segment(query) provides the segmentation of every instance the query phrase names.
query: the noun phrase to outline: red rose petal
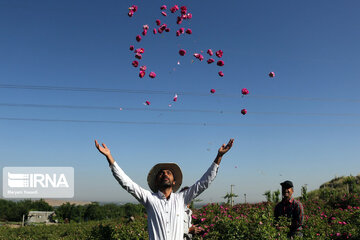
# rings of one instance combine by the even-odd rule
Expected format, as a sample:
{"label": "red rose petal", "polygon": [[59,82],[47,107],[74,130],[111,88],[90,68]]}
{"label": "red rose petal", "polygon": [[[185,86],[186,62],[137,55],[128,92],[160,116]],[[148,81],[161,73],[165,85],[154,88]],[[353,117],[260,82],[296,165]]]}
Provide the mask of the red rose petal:
{"label": "red rose petal", "polygon": [[216,56],[220,58],[223,56],[223,51],[222,50],[218,50],[216,53]]}
{"label": "red rose petal", "polygon": [[245,88],[242,89],[242,94],[245,95],[249,94],[249,91]]}
{"label": "red rose petal", "polygon": [[211,89],[210,92],[213,94],[216,92],[215,89]]}
{"label": "red rose petal", "polygon": [[211,57],[213,55],[213,51],[210,49],[208,49],[207,52]]}
{"label": "red rose petal", "polygon": [[134,46],[132,45],[131,44],[129,49],[132,50],[130,51],[134,50]]}
{"label": "red rose petal", "polygon": [[163,5],[159,8],[162,10],[166,10],[167,8],[167,6],[165,5]]}
{"label": "red rose petal", "polygon": [[165,32],[169,32],[170,30],[171,29],[167,28],[166,27]]}
{"label": "red rose petal", "polygon": [[210,64],[214,62],[215,60],[211,58],[207,60],[207,63]]}
{"label": "red rose petal", "polygon": [[181,35],[180,31],[177,31],[176,34],[176,36],[180,36]]}
{"label": "red rose petal", "polygon": [[150,101],[146,101],[145,103],[146,105],[150,105]]}
{"label": "red rose petal", "polygon": [[156,25],[159,26],[160,26],[161,22],[158,18],[156,21]]}
{"label": "red rose petal", "polygon": [[167,13],[163,11],[160,13],[164,16],[167,16]]}
{"label": "red rose petal", "polygon": [[139,35],[136,36],[136,41],[139,42],[141,41],[141,36]]}
{"label": "red rose petal", "polygon": [[275,77],[275,73],[274,72],[270,72],[269,75],[269,77],[272,77],[270,78]]}
{"label": "red rose petal", "polygon": [[188,34],[192,34],[192,30],[191,29],[187,29],[186,32]]}
{"label": "red rose petal", "polygon": [[219,66],[224,66],[224,61],[220,60],[217,62],[218,67]]}
{"label": "red rose petal", "polygon": [[220,77],[223,77],[224,75],[225,74],[221,71],[218,72],[218,73]]}
{"label": "red rose petal", "polygon": [[153,30],[153,34],[156,34],[157,33],[157,29],[154,28]]}
{"label": "red rose petal", "polygon": [[140,71],[144,71],[145,72],[147,68],[145,65],[140,67]]}
{"label": "red rose petal", "polygon": [[186,54],[186,50],[182,49],[180,49],[179,52],[180,55],[183,56]]}
{"label": "red rose petal", "polygon": [[155,78],[156,76],[157,75],[153,72],[150,72],[149,77],[151,78]]}
{"label": "red rose petal", "polygon": [[139,65],[138,61],[134,60],[132,63],[132,64],[135,68],[138,67],[138,63]]}
{"label": "red rose petal", "polygon": [[140,59],[142,59],[142,55],[140,53],[136,53],[135,58]]}
{"label": "red rose petal", "polygon": [[246,109],[242,109],[241,112],[241,114],[245,115],[246,113],[247,115],[247,110]]}
{"label": "red rose petal", "polygon": [[139,73],[139,77],[142,78],[145,76],[145,71],[140,71]]}
{"label": "red rose petal", "polygon": [[187,19],[191,19],[192,18],[192,14],[190,13],[187,14]]}

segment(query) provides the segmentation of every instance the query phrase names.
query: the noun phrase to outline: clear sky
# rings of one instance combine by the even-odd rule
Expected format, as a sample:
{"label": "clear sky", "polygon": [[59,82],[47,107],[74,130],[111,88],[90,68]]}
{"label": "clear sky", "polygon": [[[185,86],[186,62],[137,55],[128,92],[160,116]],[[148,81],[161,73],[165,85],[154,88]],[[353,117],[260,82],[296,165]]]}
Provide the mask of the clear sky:
{"label": "clear sky", "polygon": [[[360,14],[360,2],[355,0],[343,1],[327,0],[309,1],[262,0],[256,1],[222,1],[212,0],[176,1],[76,0],[48,1],[0,0],[0,167],[27,166],[58,166],[75,167],[75,200],[126,202],[136,200],[120,187],[114,179],[105,159],[94,147],[94,139],[107,144],[118,163],[135,182],[148,189],[146,178],[149,169],[158,162],[177,162],[183,170],[184,185],[191,185],[203,174],[213,161],[219,147],[231,138],[235,138],[234,146],[222,161],[217,177],[209,189],[199,197],[205,202],[220,202],[234,183],[233,191],[240,196],[234,202],[243,202],[245,193],[249,202],[266,200],[262,194],[267,190],[278,190],[280,182],[288,179],[294,182],[296,196],[300,194],[301,186],[307,184],[309,190],[317,189],[321,184],[337,176],[358,174],[360,165],[360,95]],[[161,16],[161,4],[186,6],[194,17],[177,26],[176,19],[179,13]],[[138,78],[139,68],[133,68],[134,53],[129,50],[130,45],[146,49],[140,64],[148,66],[144,79]],[[223,51],[224,67],[206,63],[208,48]],[[152,31],[156,18],[169,25],[170,31],[154,35]],[[134,38],[141,33],[144,23],[150,26],[148,34],[138,43]],[[139,8],[132,18],[127,17],[128,7],[135,3]],[[174,35],[181,26],[192,29],[193,34]],[[193,53],[202,53],[206,59],[202,62],[193,57]],[[250,94],[241,98],[241,88],[247,88]],[[178,54],[179,49],[185,49],[188,53],[183,57]],[[148,78],[151,70],[157,74],[155,79]],[[239,113],[245,107],[249,113],[244,116]],[[273,79],[267,75],[272,70],[276,75]],[[217,74],[221,69],[225,74],[222,79]],[[177,102],[172,101],[175,94],[179,94]],[[210,89],[216,89],[215,95],[210,93]],[[145,106],[144,101],[150,101],[151,105]]]}

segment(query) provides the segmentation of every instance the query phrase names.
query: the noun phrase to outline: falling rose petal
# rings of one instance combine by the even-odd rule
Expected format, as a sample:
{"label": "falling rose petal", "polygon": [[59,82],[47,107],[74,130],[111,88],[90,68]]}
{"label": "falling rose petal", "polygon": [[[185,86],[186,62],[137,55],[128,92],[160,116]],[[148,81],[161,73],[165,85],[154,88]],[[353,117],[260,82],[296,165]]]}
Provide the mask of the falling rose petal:
{"label": "falling rose petal", "polygon": [[162,10],[166,10],[167,8],[167,6],[165,5],[163,5],[159,8]]}
{"label": "falling rose petal", "polygon": [[139,64],[138,61],[134,60],[132,63],[132,64],[135,68],[138,67]]}
{"label": "falling rose petal", "polygon": [[134,46],[132,45],[131,44],[129,49],[132,50],[130,51],[134,50]]}
{"label": "falling rose petal", "polygon": [[147,34],[147,30],[144,29],[142,33],[143,37],[144,36]]}
{"label": "falling rose petal", "polygon": [[187,19],[187,15],[186,14],[182,14],[184,15],[181,15],[182,20],[183,19]]}
{"label": "falling rose petal", "polygon": [[142,59],[142,55],[140,53],[136,53],[135,58],[140,59]]}
{"label": "falling rose petal", "polygon": [[216,92],[215,89],[211,89],[210,92],[213,94]]}
{"label": "falling rose petal", "polygon": [[170,30],[171,29],[167,28],[166,27],[165,32],[169,32]]}
{"label": "falling rose petal", "polygon": [[247,114],[247,110],[246,109],[242,109],[241,112],[241,114],[246,115]]}
{"label": "falling rose petal", "polygon": [[138,9],[138,6],[134,5],[131,7],[132,12],[133,10],[135,13]]}
{"label": "falling rose petal", "polygon": [[139,42],[141,41],[141,36],[139,35],[136,36],[136,41]]}
{"label": "falling rose petal", "polygon": [[187,13],[187,7],[185,6],[181,6],[180,10],[181,8],[181,14],[183,14],[183,15]]}
{"label": "falling rose petal", "polygon": [[207,52],[211,57],[213,55],[213,51],[210,49],[208,49]]}
{"label": "falling rose petal", "polygon": [[131,17],[132,17],[134,13],[131,9],[128,13],[128,16]]}
{"label": "falling rose petal", "polygon": [[149,77],[151,78],[155,78],[156,76],[157,75],[153,72],[150,72]]}
{"label": "falling rose petal", "polygon": [[183,20],[182,19],[182,18],[178,16],[177,19],[177,24],[181,24]]}
{"label": "falling rose petal", "polygon": [[219,66],[224,66],[224,61],[220,60],[217,62],[218,67]]}
{"label": "falling rose petal", "polygon": [[161,25],[161,22],[158,18],[156,21],[156,25],[159,26]]}
{"label": "falling rose petal", "polygon": [[269,77],[273,78],[274,76],[275,78],[275,73],[274,72],[270,72],[269,75]]}
{"label": "falling rose petal", "polygon": [[144,48],[139,48],[134,51],[136,53],[140,53],[140,54],[144,53]]}
{"label": "falling rose petal", "polygon": [[176,36],[180,36],[181,35],[180,31],[177,31],[176,34]]}
{"label": "falling rose petal", "polygon": [[216,50],[216,56],[220,58],[223,56],[223,51],[222,50],[218,50],[217,52]]}
{"label": "falling rose petal", "polygon": [[160,13],[164,16],[167,16],[167,13],[163,11]]}
{"label": "falling rose petal", "polygon": [[150,101],[146,101],[145,103],[146,105],[150,105]]}
{"label": "falling rose petal", "polygon": [[192,14],[190,13],[187,14],[187,19],[191,19],[192,18]]}
{"label": "falling rose petal", "polygon": [[182,35],[183,34],[185,30],[184,28],[180,28],[179,31]]}
{"label": "falling rose petal", "polygon": [[207,60],[207,63],[210,64],[214,62],[215,60],[211,58]]}
{"label": "falling rose petal", "polygon": [[220,77],[223,77],[224,75],[225,74],[221,71],[218,72],[218,73]]}
{"label": "falling rose petal", "polygon": [[176,103],[178,96],[176,93],[173,99],[174,103],[175,101]]}
{"label": "falling rose petal", "polygon": [[145,65],[140,67],[140,71],[146,71],[147,67]]}
{"label": "falling rose petal", "polygon": [[200,56],[200,54],[196,53],[195,53],[192,55],[196,58],[199,58]]}
{"label": "falling rose petal", "polygon": [[167,24],[162,24],[160,28],[163,30],[165,30],[167,28]]}
{"label": "falling rose petal", "polygon": [[179,8],[176,4],[175,6],[170,8],[170,10],[173,14],[174,13],[179,10]]}
{"label": "falling rose petal", "polygon": [[179,52],[180,55],[183,56],[186,54],[186,50],[182,49],[180,49]]}
{"label": "falling rose petal", "polygon": [[203,55],[200,54],[198,59],[201,61],[205,60],[204,59]]}
{"label": "falling rose petal", "polygon": [[192,34],[192,30],[191,29],[187,29],[186,32],[188,34]]}
{"label": "falling rose petal", "polygon": [[156,34],[157,33],[157,29],[154,28],[153,30],[153,34]]}
{"label": "falling rose petal", "polygon": [[149,26],[147,25],[143,25],[143,29],[146,30],[150,29],[149,28]]}
{"label": "falling rose petal", "polygon": [[249,94],[249,93],[248,89],[244,88],[242,90],[242,94],[245,95]]}
{"label": "falling rose petal", "polygon": [[139,77],[142,78],[145,76],[145,71],[140,71],[139,73]]}
{"label": "falling rose petal", "polygon": [[162,34],[161,33],[164,31],[161,27],[159,28],[158,29],[158,33]]}

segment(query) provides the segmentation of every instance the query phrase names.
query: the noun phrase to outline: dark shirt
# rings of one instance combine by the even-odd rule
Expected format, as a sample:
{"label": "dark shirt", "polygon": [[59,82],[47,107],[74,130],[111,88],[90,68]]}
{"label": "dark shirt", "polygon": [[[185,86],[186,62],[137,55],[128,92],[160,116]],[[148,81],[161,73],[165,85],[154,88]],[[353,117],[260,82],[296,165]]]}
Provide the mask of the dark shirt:
{"label": "dark shirt", "polygon": [[285,201],[284,199],[276,205],[274,213],[275,219],[276,220],[277,220],[282,216],[289,218],[291,218],[291,221],[290,232],[293,232],[302,230],[302,226],[304,221],[304,210],[302,205],[300,201],[296,200],[292,197],[289,201]]}

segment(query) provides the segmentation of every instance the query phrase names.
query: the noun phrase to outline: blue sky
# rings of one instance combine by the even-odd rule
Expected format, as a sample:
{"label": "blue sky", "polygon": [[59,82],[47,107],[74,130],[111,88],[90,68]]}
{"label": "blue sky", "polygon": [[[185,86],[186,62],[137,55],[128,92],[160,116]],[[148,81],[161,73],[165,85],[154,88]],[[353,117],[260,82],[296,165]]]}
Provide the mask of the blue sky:
{"label": "blue sky", "polygon": [[[75,168],[75,200],[84,200],[126,202],[135,200],[116,183],[105,160],[94,147],[94,139],[107,144],[121,167],[135,181],[147,189],[146,177],[150,167],[159,162],[177,162],[183,170],[185,185],[190,185],[198,179],[211,164],[220,145],[235,137],[234,147],[223,159],[217,178],[208,190],[199,197],[205,202],[220,202],[234,183],[234,192],[240,196],[235,202],[243,202],[245,192],[249,201],[262,201],[266,190],[278,190],[280,182],[288,179],[294,182],[296,195],[300,195],[300,186],[307,184],[310,191],[334,177],[359,173],[360,113],[359,109],[360,17],[357,13],[360,3],[356,1],[233,1],[200,0],[196,1],[21,1],[1,0],[0,8],[0,167],[11,166],[69,166]],[[193,18],[182,23],[181,27],[193,29],[192,35],[175,36],[177,14],[161,15],[160,7],[163,3],[169,7],[186,5]],[[191,54],[204,52],[205,59],[209,48],[216,50],[223,49],[225,66],[221,67],[196,60]],[[148,71],[143,80],[138,77],[139,69],[131,66],[135,54],[128,49],[131,44],[145,49],[140,65],[147,65]],[[153,35],[151,31],[155,26],[156,18],[168,24],[171,32]],[[149,24],[150,30],[139,44],[134,37],[141,33],[143,24]],[[132,18],[127,17],[128,7],[135,3],[139,8]],[[27,89],[23,86],[48,86],[45,90]],[[251,92],[243,98],[240,90],[245,87]],[[157,76],[154,80],[147,76],[150,71],[156,72]],[[182,57],[178,54],[179,49],[185,49],[188,53]],[[245,107],[249,112],[244,117],[239,113]],[[268,78],[269,71],[277,73],[275,78]],[[225,75],[222,79],[216,74],[221,69]],[[179,101],[171,102],[176,92]],[[94,91],[78,91],[93,87]],[[79,108],[59,107],[60,104]],[[150,106],[143,105],[146,100],[151,102]],[[52,89],[63,86],[63,91]],[[113,88],[114,92],[100,91]],[[210,95],[212,87],[217,91]]]}

